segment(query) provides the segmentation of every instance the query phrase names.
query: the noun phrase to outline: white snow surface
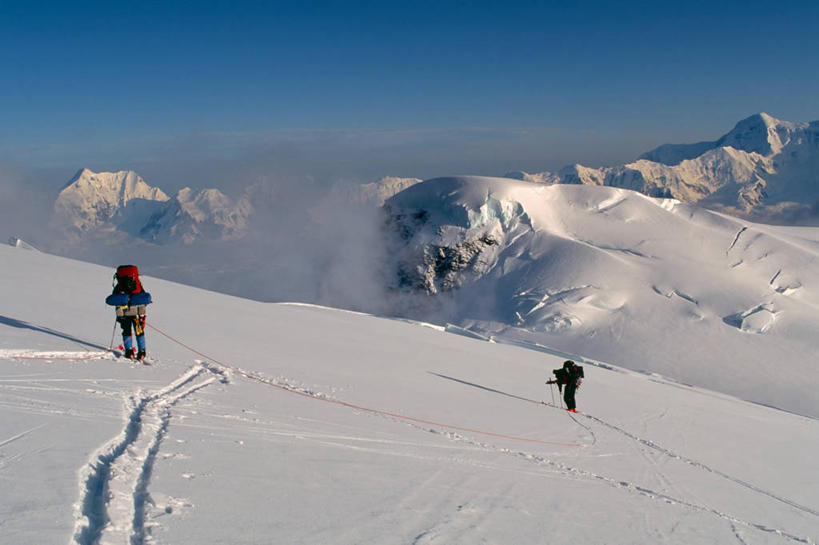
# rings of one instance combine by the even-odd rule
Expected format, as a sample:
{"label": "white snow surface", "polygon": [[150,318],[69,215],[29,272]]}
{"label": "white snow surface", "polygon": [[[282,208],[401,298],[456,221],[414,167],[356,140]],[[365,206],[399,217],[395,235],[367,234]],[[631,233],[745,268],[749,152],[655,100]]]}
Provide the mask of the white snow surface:
{"label": "white snow surface", "polygon": [[638,371],[656,372],[679,381],[815,417],[819,416],[819,377],[815,355],[819,349],[819,228],[774,227],[756,224],[669,199],[656,199],[625,189],[577,185],[550,185],[475,176],[433,179],[411,187],[387,202],[396,214],[425,218],[415,226],[407,247],[454,247],[492,238],[461,272],[459,288],[449,292],[456,310],[449,320],[486,337],[547,345],[567,353],[602,359]]}
{"label": "white snow surface", "polygon": [[[0,542],[18,545],[67,544],[382,544],[664,543],[815,544],[819,538],[819,433],[816,420],[669,380],[656,373],[642,374],[583,357],[586,379],[578,393],[579,415],[540,403],[553,400],[545,381],[564,359],[548,351],[484,341],[467,331],[306,305],[258,303],[146,277],[142,279],[155,301],[149,308],[148,348],[152,365],[142,366],[116,358],[109,352],[114,314],[104,305],[111,269],[2,245],[0,249],[0,441]],[[657,296],[689,305],[679,286],[657,285]],[[752,329],[764,329],[765,308],[741,318]],[[602,209],[630,213],[633,203],[612,198]],[[649,352],[655,340],[648,335],[628,339]],[[656,210],[676,209],[678,204],[657,202]],[[722,219],[709,220],[719,230]]]}

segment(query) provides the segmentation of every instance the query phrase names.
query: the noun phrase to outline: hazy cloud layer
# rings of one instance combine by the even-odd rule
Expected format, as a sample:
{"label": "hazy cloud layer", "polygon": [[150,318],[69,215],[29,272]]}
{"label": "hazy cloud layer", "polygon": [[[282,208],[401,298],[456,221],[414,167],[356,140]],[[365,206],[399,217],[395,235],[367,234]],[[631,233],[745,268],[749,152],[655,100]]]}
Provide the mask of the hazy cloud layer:
{"label": "hazy cloud layer", "polygon": [[[58,143],[23,146],[8,139],[0,140],[0,237],[20,236],[41,244],[56,236],[47,227],[56,195],[78,169],[86,167],[96,171],[134,170],[149,183],[172,195],[185,186],[196,188],[216,187],[234,198],[251,185],[262,183],[276,188],[289,203],[288,212],[299,210],[302,214],[325,197],[328,188],[336,182],[369,183],[386,176],[426,178],[456,174],[501,175],[511,170],[543,171],[557,169],[575,161],[589,165],[617,163],[633,159],[654,142],[618,142],[616,135],[583,129],[535,128],[520,128],[290,130],[266,132],[189,133],[154,140],[124,136],[118,139],[105,139],[84,133]],[[281,222],[276,230],[291,233],[299,222]]]}
{"label": "hazy cloud layer", "polygon": [[396,129],[303,130],[245,133],[237,132],[184,134],[158,139],[121,138],[117,140],[94,142],[83,140],[52,146],[0,151],[0,164],[16,164],[29,175],[46,179],[43,184],[56,189],[83,166],[98,171],[135,170],[151,184],[173,193],[183,186],[214,187],[227,191],[256,181],[260,177],[297,179],[306,177],[324,185],[342,179],[370,182],[387,175],[426,178],[455,174],[500,175],[510,170],[553,171],[576,161],[590,166],[620,163],[632,160],[655,143],[624,139],[610,131],[598,132],[593,129],[534,128]]}

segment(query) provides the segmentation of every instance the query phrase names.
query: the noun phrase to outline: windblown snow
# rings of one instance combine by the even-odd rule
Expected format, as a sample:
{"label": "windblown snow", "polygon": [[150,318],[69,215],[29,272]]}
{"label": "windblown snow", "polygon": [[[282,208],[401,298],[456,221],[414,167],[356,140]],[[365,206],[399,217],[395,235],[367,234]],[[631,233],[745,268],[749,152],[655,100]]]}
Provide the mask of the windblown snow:
{"label": "windblown snow", "polygon": [[[40,544],[407,543],[672,543],[815,544],[819,538],[819,431],[816,420],[651,374],[636,373],[578,352],[587,376],[578,394],[580,413],[573,415],[557,407],[559,396],[544,383],[566,357],[556,349],[524,343],[488,342],[472,331],[305,305],[259,303],[143,276],[153,296],[147,330],[150,367],[116,359],[111,352],[113,314],[103,303],[112,270],[5,245],[0,248],[0,454],[0,533],[3,543]],[[492,228],[492,237],[515,236],[548,223],[556,232],[528,250],[559,254],[576,227],[561,215],[526,213],[510,203],[522,186],[488,200],[483,190],[474,192],[477,211],[462,214],[462,228]],[[747,339],[762,338],[783,325],[792,308],[759,306],[738,310],[724,327]],[[552,297],[585,304],[593,312],[634,304],[582,284],[579,277],[559,293],[531,294],[545,306]],[[656,281],[649,295],[709,319],[713,300],[689,287]],[[631,196],[611,190],[606,198],[574,201],[605,214],[627,215],[636,225],[652,218]],[[810,303],[809,278],[788,267],[768,279],[771,293]],[[601,260],[616,277],[632,270],[629,259],[652,259],[653,247],[639,247],[645,258],[622,249],[590,247],[585,259]],[[721,252],[750,252],[773,236],[748,225],[729,236]],[[777,361],[765,367],[772,386],[780,378],[782,366],[797,365],[784,345]],[[657,339],[635,327],[623,340],[648,353]],[[684,215],[696,212],[665,201],[649,202],[652,211]],[[707,224],[719,233],[734,221],[711,216]],[[739,346],[729,334],[717,349],[728,355]],[[789,234],[792,245],[815,249],[812,243]],[[694,343],[689,326],[671,332]]]}

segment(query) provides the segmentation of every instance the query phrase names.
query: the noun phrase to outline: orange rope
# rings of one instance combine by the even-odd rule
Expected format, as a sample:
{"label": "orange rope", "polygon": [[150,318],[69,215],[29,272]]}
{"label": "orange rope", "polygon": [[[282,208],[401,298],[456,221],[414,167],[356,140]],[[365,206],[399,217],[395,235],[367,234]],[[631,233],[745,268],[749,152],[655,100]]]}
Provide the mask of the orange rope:
{"label": "orange rope", "polygon": [[193,348],[174,338],[152,324],[146,325],[173,342],[200,356],[236,373],[247,378],[296,395],[345,407],[413,422],[436,426],[465,432],[518,441],[554,446],[585,447],[581,444],[547,441],[497,433],[447,424],[399,414],[387,411],[365,407],[342,401],[314,395],[296,390],[224,363]]}

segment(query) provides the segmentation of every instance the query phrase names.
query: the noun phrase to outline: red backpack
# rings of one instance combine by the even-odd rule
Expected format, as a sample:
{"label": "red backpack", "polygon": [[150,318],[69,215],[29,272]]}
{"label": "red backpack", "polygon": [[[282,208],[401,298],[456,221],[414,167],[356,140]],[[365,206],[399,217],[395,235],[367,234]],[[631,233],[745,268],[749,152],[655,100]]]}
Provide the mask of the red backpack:
{"label": "red backpack", "polygon": [[142,287],[139,279],[137,266],[133,265],[122,265],[117,268],[115,275],[116,287],[116,291],[124,293],[138,293],[142,292]]}

